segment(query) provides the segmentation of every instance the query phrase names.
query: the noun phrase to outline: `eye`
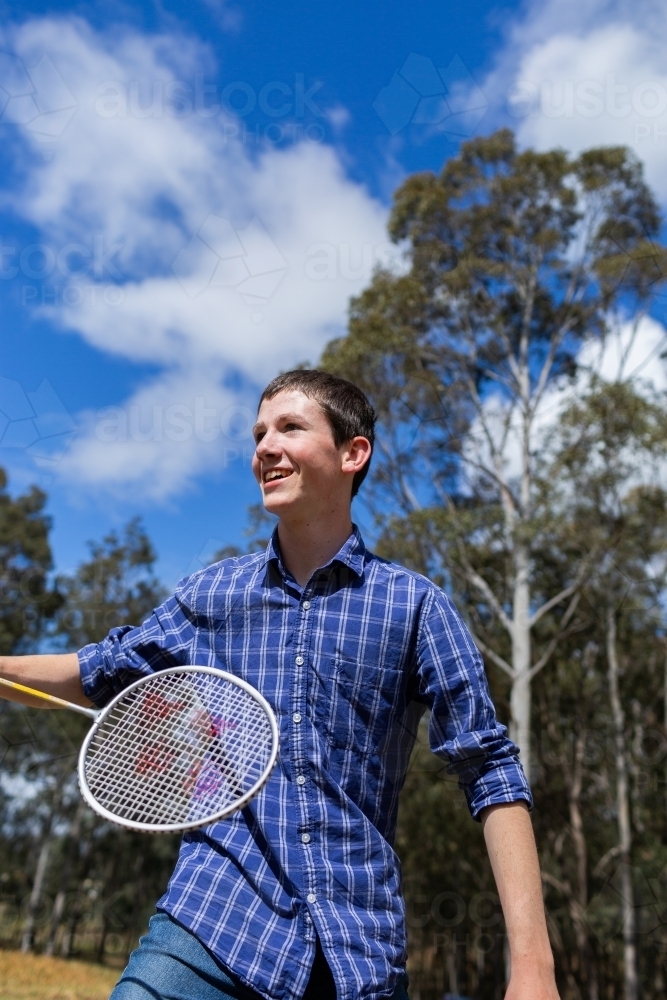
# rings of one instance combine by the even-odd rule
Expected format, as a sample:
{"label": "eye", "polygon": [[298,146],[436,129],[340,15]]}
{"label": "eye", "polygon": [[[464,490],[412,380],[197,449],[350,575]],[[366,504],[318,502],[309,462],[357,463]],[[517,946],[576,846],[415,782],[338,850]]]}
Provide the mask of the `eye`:
{"label": "eye", "polygon": [[264,432],[260,431],[256,431],[254,435],[254,440],[256,445],[258,444],[264,435]]}

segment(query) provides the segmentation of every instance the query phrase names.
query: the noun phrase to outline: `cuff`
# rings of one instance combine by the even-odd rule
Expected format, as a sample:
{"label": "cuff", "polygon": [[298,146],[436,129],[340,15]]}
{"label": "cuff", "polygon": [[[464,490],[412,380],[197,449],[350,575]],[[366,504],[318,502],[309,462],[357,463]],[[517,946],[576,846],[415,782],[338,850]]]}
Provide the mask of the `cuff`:
{"label": "cuff", "polygon": [[116,693],[107,680],[103,655],[98,644],[88,644],[77,652],[79,667],[83,691],[87,698],[98,708],[104,707]]}
{"label": "cuff", "polygon": [[464,786],[466,796],[471,815],[475,820],[479,821],[481,811],[488,806],[523,801],[527,803],[529,809],[533,809],[533,797],[522,766],[518,759],[514,758],[510,761],[491,763],[485,771],[472,782]]}

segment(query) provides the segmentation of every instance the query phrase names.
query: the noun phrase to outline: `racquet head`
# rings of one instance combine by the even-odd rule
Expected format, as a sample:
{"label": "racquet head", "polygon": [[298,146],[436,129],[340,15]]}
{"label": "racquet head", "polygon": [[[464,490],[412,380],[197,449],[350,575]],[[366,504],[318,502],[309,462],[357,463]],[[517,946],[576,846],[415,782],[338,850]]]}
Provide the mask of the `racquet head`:
{"label": "racquet head", "polygon": [[189,666],[165,669],[134,682],[113,699],[100,714],[82,746],[79,759],[79,780],[83,797],[98,814],[119,825],[143,832],[184,832],[224,819],[250,802],[268,780],[278,752],[278,732],[275,716],[265,699],[250,684],[226,672],[212,668]]}

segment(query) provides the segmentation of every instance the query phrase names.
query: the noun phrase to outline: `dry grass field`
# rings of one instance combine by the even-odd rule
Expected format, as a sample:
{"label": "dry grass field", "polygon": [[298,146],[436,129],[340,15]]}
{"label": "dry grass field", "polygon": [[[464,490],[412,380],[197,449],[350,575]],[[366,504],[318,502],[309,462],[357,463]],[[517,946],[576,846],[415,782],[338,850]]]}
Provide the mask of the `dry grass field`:
{"label": "dry grass field", "polygon": [[108,1000],[109,995],[119,976],[119,971],[84,962],[37,956],[24,955],[15,951],[0,951],[0,1000]]}

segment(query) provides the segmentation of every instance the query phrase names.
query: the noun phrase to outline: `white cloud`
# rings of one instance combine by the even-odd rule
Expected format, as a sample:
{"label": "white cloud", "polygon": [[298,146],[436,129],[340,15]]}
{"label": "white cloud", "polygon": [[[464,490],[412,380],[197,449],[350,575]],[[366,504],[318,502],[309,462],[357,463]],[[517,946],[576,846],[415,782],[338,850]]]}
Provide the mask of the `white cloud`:
{"label": "white cloud", "polygon": [[[560,146],[575,154],[587,148],[604,145],[627,145],[644,162],[646,178],[664,207],[667,203],[667,71],[663,57],[667,40],[667,8],[661,0],[531,0],[507,31],[505,42],[484,85],[485,94],[495,95],[495,117],[514,128],[520,146],[545,150]],[[535,418],[535,440],[542,443],[567,404],[584,393],[593,372],[608,381],[627,377],[651,393],[667,390],[667,374],[660,356],[667,346],[666,327],[648,316],[636,324],[625,322],[602,342],[588,341],[578,355],[579,374],[575,381],[555,382],[545,394]],[[521,450],[518,421],[514,422],[504,451],[507,475],[519,475]],[[491,431],[500,439],[504,410],[497,396],[487,399],[486,413]],[[468,442],[469,453],[488,463],[486,445],[479,420]]]}
{"label": "white cloud", "polygon": [[[664,392],[667,388],[667,371],[661,361],[661,356],[667,349],[667,331],[662,324],[648,316],[644,316],[637,322],[625,322],[602,342],[590,341],[584,345],[577,359],[583,376],[594,373],[606,381],[633,379],[638,386],[643,386],[652,392]],[[577,392],[582,387],[580,381]]]}
{"label": "white cloud", "polygon": [[222,387],[215,371],[207,373],[196,369],[188,372],[172,371],[143,386],[121,405],[108,407],[81,415],[84,430],[61,460],[59,474],[96,492],[102,490],[118,497],[127,496],[127,489],[137,490],[148,499],[159,500],[182,491],[194,477],[214,467],[225,467],[240,460],[249,465],[252,445],[251,429],[255,414],[250,406],[239,403],[234,394]]}
{"label": "white cloud", "polygon": [[661,0],[611,0],[542,0],[530,4],[524,17],[513,25],[496,67],[487,82],[486,92],[500,94],[521,143],[543,149],[560,145],[575,153],[596,145],[629,145],[645,163],[647,179],[663,202],[667,201],[667,76],[663,55],[667,40],[667,8]]}
{"label": "white cloud", "polygon": [[[574,380],[564,378],[553,381],[542,398],[536,412],[533,424],[531,450],[539,454],[558,423],[565,408],[584,396],[590,386],[592,377],[596,376],[606,382],[628,379],[633,382],[637,391],[650,395],[667,391],[667,372],[659,356],[667,349],[667,328],[650,317],[644,316],[636,322],[626,321],[617,325],[612,322],[610,331],[604,340],[590,340],[582,347],[577,359],[578,371]],[[506,405],[498,394],[487,396],[484,408],[484,427],[481,419],[477,418],[466,441],[464,454],[473,467],[493,468],[485,431],[490,434],[500,455],[504,474],[516,482],[522,470],[522,424],[516,407],[510,419],[510,431],[505,437],[504,429],[507,412]],[[667,483],[667,469],[660,468],[660,474]],[[642,470],[647,479],[652,470]]]}
{"label": "white cloud", "polygon": [[[74,331],[100,350],[162,367],[163,374],[143,385],[123,409],[192,405],[197,396],[222,411],[238,399],[222,387],[224,377],[234,372],[255,385],[305,357],[314,362],[328,339],[343,329],[348,299],[367,282],[375,262],[386,254],[386,209],[346,176],[336,152],[324,143],[302,142],[283,148],[245,145],[237,121],[196,94],[196,78],[214,79],[209,50],[190,40],[167,36],[149,37],[128,33],[100,37],[84,21],[41,18],[28,21],[0,40],[28,69],[48,54],[76,103],[75,113],[51,149],[50,159],[37,156],[29,162],[22,191],[3,194],[5,205],[37,226],[48,249],[46,262],[28,258],[21,268],[46,268],[60,284],[57,301],[40,307],[55,324]],[[178,444],[168,438],[140,442],[129,437],[100,442],[97,415],[87,415],[85,432],[59,467],[71,481],[121,489],[125,483],[158,498],[181,490],[199,473],[224,461],[224,435],[208,443],[192,437]],[[215,251],[197,236],[213,216],[245,242],[254,236],[253,250]],[[211,277],[212,264],[237,254],[229,267],[245,267],[251,283]],[[24,127],[22,140],[39,152],[38,138]]]}

